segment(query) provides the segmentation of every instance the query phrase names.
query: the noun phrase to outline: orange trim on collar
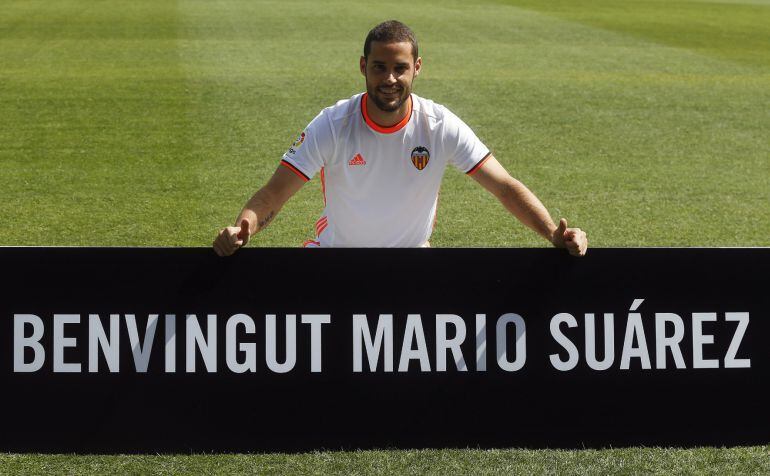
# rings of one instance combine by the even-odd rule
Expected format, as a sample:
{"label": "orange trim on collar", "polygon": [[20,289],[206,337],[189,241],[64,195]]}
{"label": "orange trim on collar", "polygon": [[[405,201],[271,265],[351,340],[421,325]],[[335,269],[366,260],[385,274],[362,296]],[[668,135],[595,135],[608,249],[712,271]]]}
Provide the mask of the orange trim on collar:
{"label": "orange trim on collar", "polygon": [[407,113],[403,119],[395,125],[388,127],[384,127],[377,124],[369,117],[367,107],[367,101],[368,93],[364,93],[361,102],[361,109],[364,120],[369,127],[377,132],[387,134],[394,133],[398,131],[408,124],[412,114],[412,95],[409,96],[409,104]]}

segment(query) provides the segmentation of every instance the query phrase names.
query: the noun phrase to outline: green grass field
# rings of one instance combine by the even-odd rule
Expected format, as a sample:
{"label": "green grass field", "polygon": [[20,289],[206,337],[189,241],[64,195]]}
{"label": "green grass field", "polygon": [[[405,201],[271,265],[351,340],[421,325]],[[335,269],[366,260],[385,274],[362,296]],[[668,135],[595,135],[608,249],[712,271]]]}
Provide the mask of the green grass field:
{"label": "green grass field", "polygon": [[[364,89],[357,65],[365,33],[377,22],[396,17],[416,29],[425,65],[414,92],[444,104],[469,123],[511,173],[533,189],[556,218],[563,216],[587,231],[593,246],[770,246],[770,0],[719,1],[609,0],[408,1],[186,1],[4,0],[0,14],[0,245],[155,246],[208,246],[219,228],[232,223],[244,202],[273,171],[283,152],[320,109]],[[640,449],[589,451],[439,451],[325,452],[305,455],[137,457],[1,456],[0,472],[105,473],[116,467],[125,472],[334,472],[455,473],[500,472],[597,473],[612,472],[770,473],[770,447],[690,450]],[[541,239],[510,218],[496,201],[458,171],[447,170],[433,246],[545,246]],[[319,181],[315,178],[287,205],[271,227],[254,241],[255,246],[295,246],[310,236],[322,205]]]}
{"label": "green grass field", "polygon": [[703,474],[768,474],[770,470],[770,446],[761,447],[723,449],[707,448],[673,450],[644,448],[564,451],[546,450],[443,450],[320,452],[303,454],[154,456],[80,456],[0,455],[0,469],[5,473],[28,473],[32,471],[49,474],[144,474],[148,473],[213,474],[231,473],[286,474],[496,474]]}
{"label": "green grass field", "polygon": [[[509,170],[537,193],[555,217],[563,216],[588,231],[593,246],[741,246],[770,244],[770,2],[716,2],[592,0],[481,2],[324,2],[322,9],[314,2],[188,1],[5,1],[0,12],[0,217],[0,245],[108,245],[208,246],[217,229],[232,222],[246,199],[273,171],[281,155],[303,127],[324,106],[363,90],[357,62],[365,32],[383,18],[399,17],[417,30],[426,67],[414,91],[448,106],[473,127]],[[541,239],[511,219],[493,198],[455,170],[448,171],[443,189],[434,246],[543,246]],[[312,225],[323,207],[317,179],[305,186],[257,242],[257,246],[296,246],[312,234]]]}

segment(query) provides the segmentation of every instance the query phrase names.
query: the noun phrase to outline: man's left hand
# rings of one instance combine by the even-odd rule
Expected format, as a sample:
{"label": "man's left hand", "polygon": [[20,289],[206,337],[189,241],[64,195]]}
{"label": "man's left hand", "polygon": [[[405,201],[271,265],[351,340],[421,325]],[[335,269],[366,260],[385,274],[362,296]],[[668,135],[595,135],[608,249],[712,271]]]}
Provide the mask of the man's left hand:
{"label": "man's left hand", "polygon": [[551,239],[554,246],[561,248],[566,248],[571,255],[576,256],[583,256],[587,253],[588,242],[586,233],[579,228],[567,228],[567,220],[562,218],[557,228],[554,232]]}

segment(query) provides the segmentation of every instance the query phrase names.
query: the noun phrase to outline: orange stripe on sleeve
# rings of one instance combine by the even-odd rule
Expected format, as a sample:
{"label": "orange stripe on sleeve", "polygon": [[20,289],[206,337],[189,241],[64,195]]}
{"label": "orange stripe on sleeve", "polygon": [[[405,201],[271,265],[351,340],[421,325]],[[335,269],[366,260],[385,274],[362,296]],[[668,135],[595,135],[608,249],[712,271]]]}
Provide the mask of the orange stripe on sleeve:
{"label": "orange stripe on sleeve", "polygon": [[478,171],[483,165],[492,155],[492,153],[488,152],[474,167],[467,172],[465,173],[468,175],[472,175]]}
{"label": "orange stripe on sleeve", "polygon": [[286,167],[296,175],[306,182],[310,180],[310,178],[308,177],[291,164],[285,160],[281,160],[280,164]]}

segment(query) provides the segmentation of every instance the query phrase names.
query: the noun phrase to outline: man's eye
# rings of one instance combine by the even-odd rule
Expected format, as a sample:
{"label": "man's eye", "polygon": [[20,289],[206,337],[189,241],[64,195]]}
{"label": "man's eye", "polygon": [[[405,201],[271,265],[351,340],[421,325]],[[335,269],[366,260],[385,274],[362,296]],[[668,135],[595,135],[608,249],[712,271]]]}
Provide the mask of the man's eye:
{"label": "man's eye", "polygon": [[374,69],[377,71],[383,71],[385,69],[384,66],[385,65],[374,65]]}

